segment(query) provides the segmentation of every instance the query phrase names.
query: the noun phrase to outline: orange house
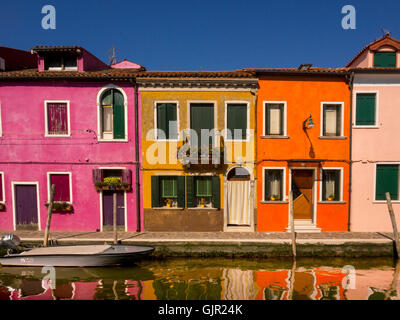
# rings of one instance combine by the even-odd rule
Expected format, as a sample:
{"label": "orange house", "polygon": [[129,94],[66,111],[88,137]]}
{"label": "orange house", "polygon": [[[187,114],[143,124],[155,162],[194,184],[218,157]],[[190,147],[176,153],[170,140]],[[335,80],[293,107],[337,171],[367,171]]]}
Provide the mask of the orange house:
{"label": "orange house", "polygon": [[290,230],[290,190],[293,195],[294,224],[296,232],[348,231],[349,213],[350,127],[350,91],[347,71],[343,69],[333,69],[313,68],[309,65],[303,65],[296,69],[249,69],[257,74],[259,81],[257,108],[257,223],[257,230],[262,232]]}

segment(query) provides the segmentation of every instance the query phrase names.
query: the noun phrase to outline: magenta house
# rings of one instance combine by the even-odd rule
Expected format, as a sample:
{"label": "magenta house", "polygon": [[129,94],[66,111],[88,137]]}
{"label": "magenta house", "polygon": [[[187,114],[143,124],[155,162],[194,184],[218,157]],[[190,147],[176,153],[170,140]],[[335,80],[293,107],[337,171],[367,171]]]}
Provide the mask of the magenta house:
{"label": "magenta house", "polygon": [[56,186],[51,230],[105,231],[113,225],[114,192],[116,193],[117,223],[122,231],[141,231],[143,224],[142,220],[140,160],[140,98],[133,74],[145,68],[132,63],[125,63],[110,67],[81,47],[63,47],[36,47],[32,49],[37,64],[36,68],[0,71],[0,230],[32,229],[41,230],[45,227],[51,184]]}

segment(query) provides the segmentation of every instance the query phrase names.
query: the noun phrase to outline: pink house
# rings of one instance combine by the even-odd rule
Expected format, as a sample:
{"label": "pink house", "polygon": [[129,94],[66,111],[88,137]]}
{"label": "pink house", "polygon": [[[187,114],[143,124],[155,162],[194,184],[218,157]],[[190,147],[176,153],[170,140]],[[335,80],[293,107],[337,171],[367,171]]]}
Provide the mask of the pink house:
{"label": "pink house", "polygon": [[352,92],[352,152],[350,231],[370,232],[389,232],[393,231],[386,203],[385,192],[390,193],[399,227],[400,215],[399,177],[400,155],[399,110],[400,104],[400,41],[387,35],[366,46],[348,65],[354,78]]}
{"label": "pink house", "polygon": [[83,48],[62,46],[58,47],[36,47],[31,50],[37,57],[37,68],[0,71],[0,230],[13,230],[26,228],[43,230],[45,226],[51,185],[56,185],[52,223],[51,230],[64,230],[101,231],[111,227],[113,222],[114,193],[116,193],[117,211],[117,223],[123,231],[141,231],[143,225],[142,221],[140,159],[140,96],[133,76],[135,72],[144,68],[111,68]]}

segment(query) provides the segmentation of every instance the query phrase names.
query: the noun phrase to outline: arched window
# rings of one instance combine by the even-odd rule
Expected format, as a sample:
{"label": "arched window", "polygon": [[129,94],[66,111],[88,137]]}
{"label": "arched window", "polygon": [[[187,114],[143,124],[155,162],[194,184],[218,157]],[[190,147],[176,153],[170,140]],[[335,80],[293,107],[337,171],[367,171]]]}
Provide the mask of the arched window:
{"label": "arched window", "polygon": [[125,139],[125,111],[124,96],[119,90],[115,89],[109,89],[102,94],[100,106],[101,110],[101,135],[102,139]]}

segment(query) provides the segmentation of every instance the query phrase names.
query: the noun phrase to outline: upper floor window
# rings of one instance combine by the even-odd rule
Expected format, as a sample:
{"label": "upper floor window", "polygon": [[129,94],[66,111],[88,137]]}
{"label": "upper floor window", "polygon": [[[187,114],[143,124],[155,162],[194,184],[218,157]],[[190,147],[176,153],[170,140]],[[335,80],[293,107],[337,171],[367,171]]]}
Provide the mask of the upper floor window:
{"label": "upper floor window", "polygon": [[386,200],[386,192],[389,192],[391,200],[399,200],[399,164],[377,164],[376,169],[375,194],[375,200]]}
{"label": "upper floor window", "polygon": [[355,126],[376,126],[376,93],[356,93],[356,107]]}
{"label": "upper floor window", "polygon": [[45,125],[46,129],[45,134],[47,136],[70,136],[69,117],[69,101],[45,101]]}
{"label": "upper floor window", "polygon": [[44,58],[45,68],[45,70],[54,71],[78,71],[77,58],[75,55],[49,55]]}
{"label": "upper floor window", "polygon": [[191,144],[196,145],[193,141],[197,141],[197,145],[197,146],[201,146],[206,145],[208,146],[213,144],[214,138],[214,132],[211,131],[214,129],[214,103],[190,103],[190,128],[192,129],[192,133],[197,135],[196,139],[191,135]]}
{"label": "upper floor window", "polygon": [[374,55],[374,67],[383,68],[395,68],[396,66],[396,52],[375,52]]}
{"label": "upper floor window", "polygon": [[156,118],[157,140],[176,140],[178,136],[177,119],[177,103],[164,103],[156,103]]}
{"label": "upper floor window", "polygon": [[340,104],[323,104],[323,119],[322,132],[322,136],[341,136],[342,134],[342,105]]}
{"label": "upper floor window", "polygon": [[226,110],[227,113],[226,118],[226,122],[227,136],[228,140],[247,140],[248,118],[248,107],[247,103],[228,103]]}
{"label": "upper floor window", "polygon": [[124,97],[120,90],[114,89],[108,89],[101,95],[100,104],[101,125],[100,132],[101,139],[107,140],[120,139],[126,139],[125,120],[125,108]]}
{"label": "upper floor window", "polygon": [[285,136],[285,103],[275,103],[264,103],[264,136]]}

